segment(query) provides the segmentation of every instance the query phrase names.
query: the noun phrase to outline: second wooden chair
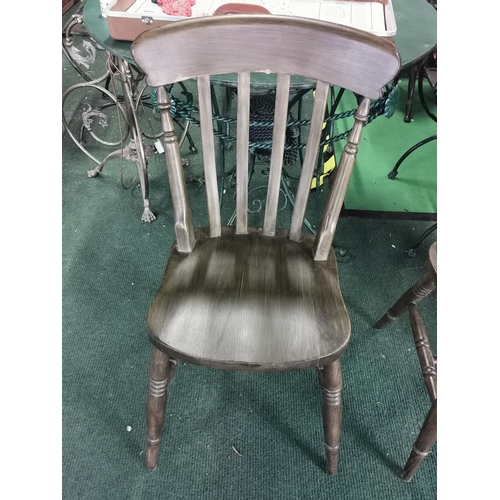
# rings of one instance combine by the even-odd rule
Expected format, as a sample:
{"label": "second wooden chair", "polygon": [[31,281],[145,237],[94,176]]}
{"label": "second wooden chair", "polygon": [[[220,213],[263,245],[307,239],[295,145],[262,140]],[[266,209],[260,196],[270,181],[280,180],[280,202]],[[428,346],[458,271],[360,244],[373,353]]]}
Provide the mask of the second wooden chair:
{"label": "second wooden chair", "polygon": [[375,325],[376,330],[382,329],[406,312],[409,312],[412,332],[424,380],[431,402],[431,407],[423,424],[420,432],[401,475],[404,481],[409,482],[437,439],[437,374],[435,366],[436,360],[431,351],[424,323],[417,307],[418,303],[437,287],[437,242],[433,242],[429,250],[427,265],[427,271],[421,279],[406,292],[398,300]]}

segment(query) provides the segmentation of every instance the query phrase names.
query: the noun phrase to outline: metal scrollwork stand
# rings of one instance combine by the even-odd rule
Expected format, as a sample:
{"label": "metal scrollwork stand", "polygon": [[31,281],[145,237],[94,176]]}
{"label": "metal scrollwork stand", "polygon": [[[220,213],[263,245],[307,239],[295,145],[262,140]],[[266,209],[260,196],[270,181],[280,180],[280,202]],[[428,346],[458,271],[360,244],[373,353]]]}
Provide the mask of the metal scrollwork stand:
{"label": "metal scrollwork stand", "polygon": [[[96,51],[91,42],[84,40],[83,45],[86,55],[74,46],[71,35],[71,31],[75,25],[83,24],[82,15],[74,15],[65,32],[65,39],[63,43],[63,50],[71,63],[85,80],[67,89],[62,98],[62,120],[67,133],[75,143],[90,159],[96,163],[97,167],[87,172],[88,177],[96,177],[101,173],[105,164],[113,158],[121,158],[133,162],[137,169],[143,200],[143,209],[141,220],[145,222],[152,222],[156,218],[150,208],[147,163],[156,152],[154,146],[144,145],[135,101],[137,96],[137,81],[142,78],[134,78],[130,65],[127,62],[107,53],[107,69],[101,77],[91,80],[86,73],[81,70],[80,65],[88,69],[95,60]],[[94,109],[88,104],[82,115],[83,126],[99,143],[111,146],[120,146],[120,148],[106,156],[102,161],[98,159],[89,152],[82,137],[78,138],[74,135],[69,126],[64,113],[64,105],[69,95],[74,91],[82,88],[94,88],[98,90],[111,101],[111,105],[115,105],[118,111],[119,119],[123,119],[126,126],[126,133],[117,144],[100,140],[92,130],[94,118],[98,118],[100,126],[107,126],[107,116],[99,109]],[[123,96],[118,96],[109,90],[108,85],[114,78],[120,80]],[[127,136],[130,138],[127,146],[123,148],[123,141]]]}

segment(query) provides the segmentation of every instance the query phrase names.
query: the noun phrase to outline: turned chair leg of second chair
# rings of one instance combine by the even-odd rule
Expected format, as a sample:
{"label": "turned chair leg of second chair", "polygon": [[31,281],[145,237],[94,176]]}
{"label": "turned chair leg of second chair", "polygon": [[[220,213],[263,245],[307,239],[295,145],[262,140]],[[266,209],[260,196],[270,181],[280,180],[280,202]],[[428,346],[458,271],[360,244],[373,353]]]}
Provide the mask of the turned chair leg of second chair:
{"label": "turned chair leg of second chair", "polygon": [[422,373],[425,385],[432,403],[432,405],[425,420],[405,466],[402,472],[401,476],[404,481],[409,482],[424,459],[429,453],[431,448],[436,441],[437,437],[437,373],[435,367],[435,360],[430,347],[424,323],[420,314],[415,304],[410,304],[409,309],[411,328]]}
{"label": "turned chair leg of second chair", "polygon": [[432,353],[423,321],[416,304],[436,288],[437,279],[435,255],[436,243],[429,253],[428,272],[398,300],[376,324],[375,328],[379,330],[383,328],[407,311],[409,312],[412,333],[425,385],[432,404],[401,475],[404,481],[409,482],[424,459],[429,453],[437,438],[437,373],[435,367],[436,361]]}
{"label": "turned chair leg of second chair", "polygon": [[375,325],[376,330],[380,330],[399,317],[407,311],[410,303],[416,304],[434,290],[436,287],[435,281],[431,273],[427,272],[419,281],[403,294],[400,298],[386,313]]}

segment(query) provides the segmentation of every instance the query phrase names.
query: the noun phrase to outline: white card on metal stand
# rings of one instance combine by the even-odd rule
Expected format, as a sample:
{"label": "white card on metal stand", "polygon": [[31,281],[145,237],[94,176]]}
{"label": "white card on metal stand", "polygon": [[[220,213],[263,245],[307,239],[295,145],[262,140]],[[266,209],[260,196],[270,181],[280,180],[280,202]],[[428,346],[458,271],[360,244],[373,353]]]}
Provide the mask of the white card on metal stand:
{"label": "white card on metal stand", "polygon": [[161,140],[157,140],[154,145],[158,153],[160,154],[164,153],[164,150],[163,145]]}

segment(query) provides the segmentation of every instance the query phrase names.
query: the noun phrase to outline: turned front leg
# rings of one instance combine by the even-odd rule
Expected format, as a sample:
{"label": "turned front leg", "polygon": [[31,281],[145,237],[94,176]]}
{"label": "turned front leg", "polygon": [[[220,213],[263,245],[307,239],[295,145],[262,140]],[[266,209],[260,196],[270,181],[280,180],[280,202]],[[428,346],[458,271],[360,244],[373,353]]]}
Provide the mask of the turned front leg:
{"label": "turned front leg", "polygon": [[153,470],[156,468],[166,407],[167,386],[173,375],[177,361],[171,359],[168,355],[153,347],[150,368],[150,372],[149,387],[147,403],[147,429],[146,452],[146,465],[149,470]]}
{"label": "turned front leg", "polygon": [[338,458],[340,442],[340,434],[342,415],[341,390],[342,384],[342,380],[340,360],[336,360],[319,370],[319,378],[322,389],[322,410],[326,460],[327,472],[332,475],[336,475],[338,467]]}
{"label": "turned front leg", "polygon": [[398,300],[375,325],[375,329],[380,330],[399,317],[408,310],[408,307],[410,303],[416,304],[435,289],[436,285],[431,274],[428,272],[413,286],[406,292]]}

